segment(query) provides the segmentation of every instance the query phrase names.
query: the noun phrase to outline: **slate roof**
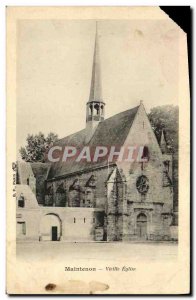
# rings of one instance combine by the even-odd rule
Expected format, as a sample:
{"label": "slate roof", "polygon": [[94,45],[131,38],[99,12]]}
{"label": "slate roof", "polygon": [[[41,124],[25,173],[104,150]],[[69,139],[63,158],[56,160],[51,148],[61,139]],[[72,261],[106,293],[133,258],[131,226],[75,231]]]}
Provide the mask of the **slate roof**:
{"label": "slate roof", "polygon": [[101,122],[98,126],[92,138],[89,143],[90,146],[95,146],[99,145],[103,146],[112,145],[117,145],[122,146],[128,134],[131,127],[139,106],[138,106],[134,108],[120,113],[113,116]]}
{"label": "slate roof", "polygon": [[[99,123],[99,124],[95,132],[90,141],[86,145],[85,140],[87,132],[86,129],[80,131],[64,138],[55,143],[55,145],[64,146],[74,146],[78,149],[81,149],[85,146],[90,146],[91,149],[97,146],[107,146],[109,147],[113,145],[119,147],[123,145],[131,127],[136,114],[138,110],[139,106],[136,107],[120,113],[113,116]],[[88,162],[85,160],[79,163],[74,160],[69,160],[65,162],[60,161],[51,164],[48,179],[50,179],[61,176],[68,175],[72,173],[78,172],[97,167],[106,166],[107,164],[107,159],[106,157],[96,163]]]}

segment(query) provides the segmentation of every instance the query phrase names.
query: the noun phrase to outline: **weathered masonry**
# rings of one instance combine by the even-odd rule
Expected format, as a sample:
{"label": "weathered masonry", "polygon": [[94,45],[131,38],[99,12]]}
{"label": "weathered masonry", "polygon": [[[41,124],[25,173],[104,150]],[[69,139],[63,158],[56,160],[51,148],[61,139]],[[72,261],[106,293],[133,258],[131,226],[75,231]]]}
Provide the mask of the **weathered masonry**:
{"label": "weathered masonry", "polygon": [[82,130],[60,140],[55,144],[63,147],[72,145],[79,149],[85,146],[93,148],[100,145],[105,147],[112,146],[125,147],[129,145],[140,145],[145,146],[143,155],[147,158],[147,162],[119,162],[117,158],[114,162],[109,163],[106,157],[94,163],[83,160],[79,163],[74,160],[64,162],[32,163],[18,162],[17,179],[18,177],[16,204],[17,240],[52,241],[119,241],[142,240],[177,240],[177,226],[173,226],[173,179],[172,156],[169,154],[163,132],[160,145],[157,141],[142,102],[136,107],[105,119],[105,103],[102,96],[101,79],[101,72],[99,58],[99,47],[96,33],[90,93],[89,99],[86,105],[86,127]]}

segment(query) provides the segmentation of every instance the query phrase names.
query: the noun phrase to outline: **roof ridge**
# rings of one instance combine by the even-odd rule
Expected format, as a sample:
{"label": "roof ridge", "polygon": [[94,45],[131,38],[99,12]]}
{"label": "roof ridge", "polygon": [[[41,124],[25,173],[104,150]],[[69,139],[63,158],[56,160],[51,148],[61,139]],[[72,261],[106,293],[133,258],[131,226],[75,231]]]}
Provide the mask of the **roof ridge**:
{"label": "roof ridge", "polygon": [[[89,146],[93,149],[99,145],[106,147],[110,147],[111,145],[115,145],[122,146],[126,138],[138,112],[139,106],[137,106],[132,108],[125,111],[119,113],[99,123],[92,137],[88,143],[84,143],[84,136],[89,133],[84,129],[76,133],[64,138],[60,140],[59,145],[66,146],[73,143],[73,145],[81,147],[82,146]],[[50,170],[48,174],[48,179],[63,176],[77,172],[80,172],[89,169],[88,163],[84,161],[79,164],[74,160],[72,160],[65,163],[61,161],[51,164]],[[104,159],[90,167],[95,168],[102,166],[106,166],[108,162],[106,157]]]}
{"label": "roof ridge", "polygon": [[116,116],[120,116],[119,115],[124,113],[127,112],[131,111],[137,108],[139,108],[139,104],[138,106],[132,108],[121,112],[114,115],[102,121],[103,122],[108,120]]}
{"label": "roof ridge", "polygon": [[[121,112],[109,117],[110,118],[108,118],[104,120],[99,123],[97,129],[101,123],[103,123],[108,120],[126,112],[129,112],[137,108],[138,110],[139,106],[139,105],[132,108]],[[62,138],[57,140],[54,144],[55,144],[63,140],[64,139],[70,138],[71,137],[77,134],[81,133],[81,132],[86,130],[86,128],[84,128],[76,132],[66,136]],[[96,133],[97,128],[95,131]]]}

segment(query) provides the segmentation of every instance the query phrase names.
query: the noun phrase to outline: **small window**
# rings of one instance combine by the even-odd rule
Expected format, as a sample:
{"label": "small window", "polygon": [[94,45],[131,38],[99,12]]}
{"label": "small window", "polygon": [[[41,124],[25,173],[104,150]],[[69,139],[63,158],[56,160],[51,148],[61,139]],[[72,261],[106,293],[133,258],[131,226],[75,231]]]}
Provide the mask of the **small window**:
{"label": "small window", "polygon": [[86,192],[86,199],[85,197],[86,201],[86,207],[93,207],[93,200],[94,196],[92,190],[88,189]]}
{"label": "small window", "polygon": [[21,236],[26,235],[26,223],[24,222],[17,222],[17,236]]}
{"label": "small window", "polygon": [[146,159],[144,158],[149,159],[149,150],[147,146],[144,146],[143,151],[142,158],[143,158]]}
{"label": "small window", "polygon": [[74,216],[74,223],[76,223],[76,218]]}
{"label": "small window", "polygon": [[84,217],[84,222],[85,224],[86,220]]}
{"label": "small window", "polygon": [[24,200],[18,200],[18,207],[23,208],[24,206]]}
{"label": "small window", "polygon": [[95,218],[93,218],[93,223],[95,223]]}
{"label": "small window", "polygon": [[25,206],[25,202],[23,194],[22,196],[21,194],[18,200],[18,207],[20,208],[24,208]]}
{"label": "small window", "polygon": [[29,185],[29,178],[27,178],[27,185]]}

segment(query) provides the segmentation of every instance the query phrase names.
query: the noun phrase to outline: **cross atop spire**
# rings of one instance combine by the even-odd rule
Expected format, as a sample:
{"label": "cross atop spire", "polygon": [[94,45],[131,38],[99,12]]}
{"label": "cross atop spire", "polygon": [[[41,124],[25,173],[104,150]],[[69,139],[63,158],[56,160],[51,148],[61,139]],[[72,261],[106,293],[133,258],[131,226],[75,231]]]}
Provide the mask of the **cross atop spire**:
{"label": "cross atop spire", "polygon": [[101,77],[100,61],[99,54],[99,45],[98,36],[97,23],[96,21],[95,36],[94,52],[93,61],[92,74],[91,81],[90,94],[88,103],[89,102],[94,102],[94,101],[98,102],[102,102],[102,96]]}

